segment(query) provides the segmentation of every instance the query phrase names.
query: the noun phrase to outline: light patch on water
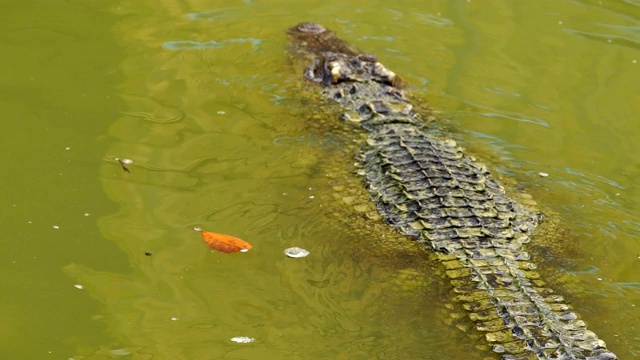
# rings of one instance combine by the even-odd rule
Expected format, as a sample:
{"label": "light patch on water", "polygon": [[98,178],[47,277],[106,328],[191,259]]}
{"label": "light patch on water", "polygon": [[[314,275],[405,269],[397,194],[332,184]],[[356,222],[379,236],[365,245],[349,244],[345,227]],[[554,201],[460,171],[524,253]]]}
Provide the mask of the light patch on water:
{"label": "light patch on water", "polygon": [[244,344],[254,342],[255,340],[254,338],[243,336],[237,336],[239,337],[234,337],[230,339],[231,341]]}

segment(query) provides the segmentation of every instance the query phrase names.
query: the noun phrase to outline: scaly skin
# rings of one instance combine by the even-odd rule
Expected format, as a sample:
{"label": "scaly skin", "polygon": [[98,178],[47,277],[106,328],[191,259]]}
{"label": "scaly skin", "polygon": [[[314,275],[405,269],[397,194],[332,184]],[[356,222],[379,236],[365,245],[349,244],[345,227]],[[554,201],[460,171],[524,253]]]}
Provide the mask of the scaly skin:
{"label": "scaly skin", "polygon": [[414,111],[401,88],[402,82],[395,73],[387,69],[373,56],[364,54],[321,25],[302,22],[288,30],[293,55],[311,62],[305,71],[306,79],[321,84],[321,93],[343,106],[343,120],[357,124],[368,132],[367,142],[358,157],[364,182],[382,218],[400,233],[416,239],[434,251],[444,267],[458,301],[467,311],[469,317],[503,359],[618,359],[570,308],[563,298],[546,287],[524,247],[541,219],[539,213],[511,198],[486,167],[467,154],[454,141],[432,135],[426,125]]}

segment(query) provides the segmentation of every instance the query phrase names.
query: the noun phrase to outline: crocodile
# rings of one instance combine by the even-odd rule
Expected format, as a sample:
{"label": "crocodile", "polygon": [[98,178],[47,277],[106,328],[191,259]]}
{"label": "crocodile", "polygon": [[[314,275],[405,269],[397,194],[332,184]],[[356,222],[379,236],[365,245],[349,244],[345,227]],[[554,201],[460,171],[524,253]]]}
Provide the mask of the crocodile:
{"label": "crocodile", "polygon": [[382,219],[401,234],[414,239],[433,250],[442,264],[456,301],[462,305],[471,321],[501,359],[580,359],[606,360],[617,357],[571,308],[566,300],[546,286],[525,247],[543,217],[539,211],[510,195],[486,166],[468,154],[455,141],[434,133],[406,95],[406,83],[371,55],[363,52],[320,24],[304,22],[287,29],[291,54],[305,63],[304,80],[316,84],[322,97],[338,102],[342,120],[364,130],[366,140],[356,158],[364,184]]}

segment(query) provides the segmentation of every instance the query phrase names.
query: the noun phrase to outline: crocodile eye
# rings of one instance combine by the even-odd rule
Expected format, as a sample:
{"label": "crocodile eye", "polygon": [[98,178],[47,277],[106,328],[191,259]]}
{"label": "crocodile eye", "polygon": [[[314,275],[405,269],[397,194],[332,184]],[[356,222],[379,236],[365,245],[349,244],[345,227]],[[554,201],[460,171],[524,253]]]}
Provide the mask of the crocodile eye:
{"label": "crocodile eye", "polygon": [[371,106],[367,103],[366,103],[358,107],[357,111],[360,116],[366,117],[370,116],[373,112],[373,110]]}

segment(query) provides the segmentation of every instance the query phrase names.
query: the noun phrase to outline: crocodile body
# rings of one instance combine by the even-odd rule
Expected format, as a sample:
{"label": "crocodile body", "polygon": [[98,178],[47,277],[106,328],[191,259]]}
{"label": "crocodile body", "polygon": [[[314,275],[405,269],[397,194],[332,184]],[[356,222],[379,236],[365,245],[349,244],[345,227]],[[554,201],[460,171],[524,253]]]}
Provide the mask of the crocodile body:
{"label": "crocodile body", "polygon": [[370,55],[366,55],[319,24],[301,23],[288,30],[293,54],[310,62],[304,72],[307,79],[320,84],[322,94],[342,105],[344,121],[357,124],[367,131],[367,141],[358,157],[364,182],[382,218],[399,232],[416,239],[439,254],[454,292],[470,318],[492,347],[504,359],[618,359],[571,309],[565,300],[545,286],[524,248],[541,217],[538,213],[510,197],[486,167],[467,154],[453,141],[432,134],[405,96],[400,79]]}

